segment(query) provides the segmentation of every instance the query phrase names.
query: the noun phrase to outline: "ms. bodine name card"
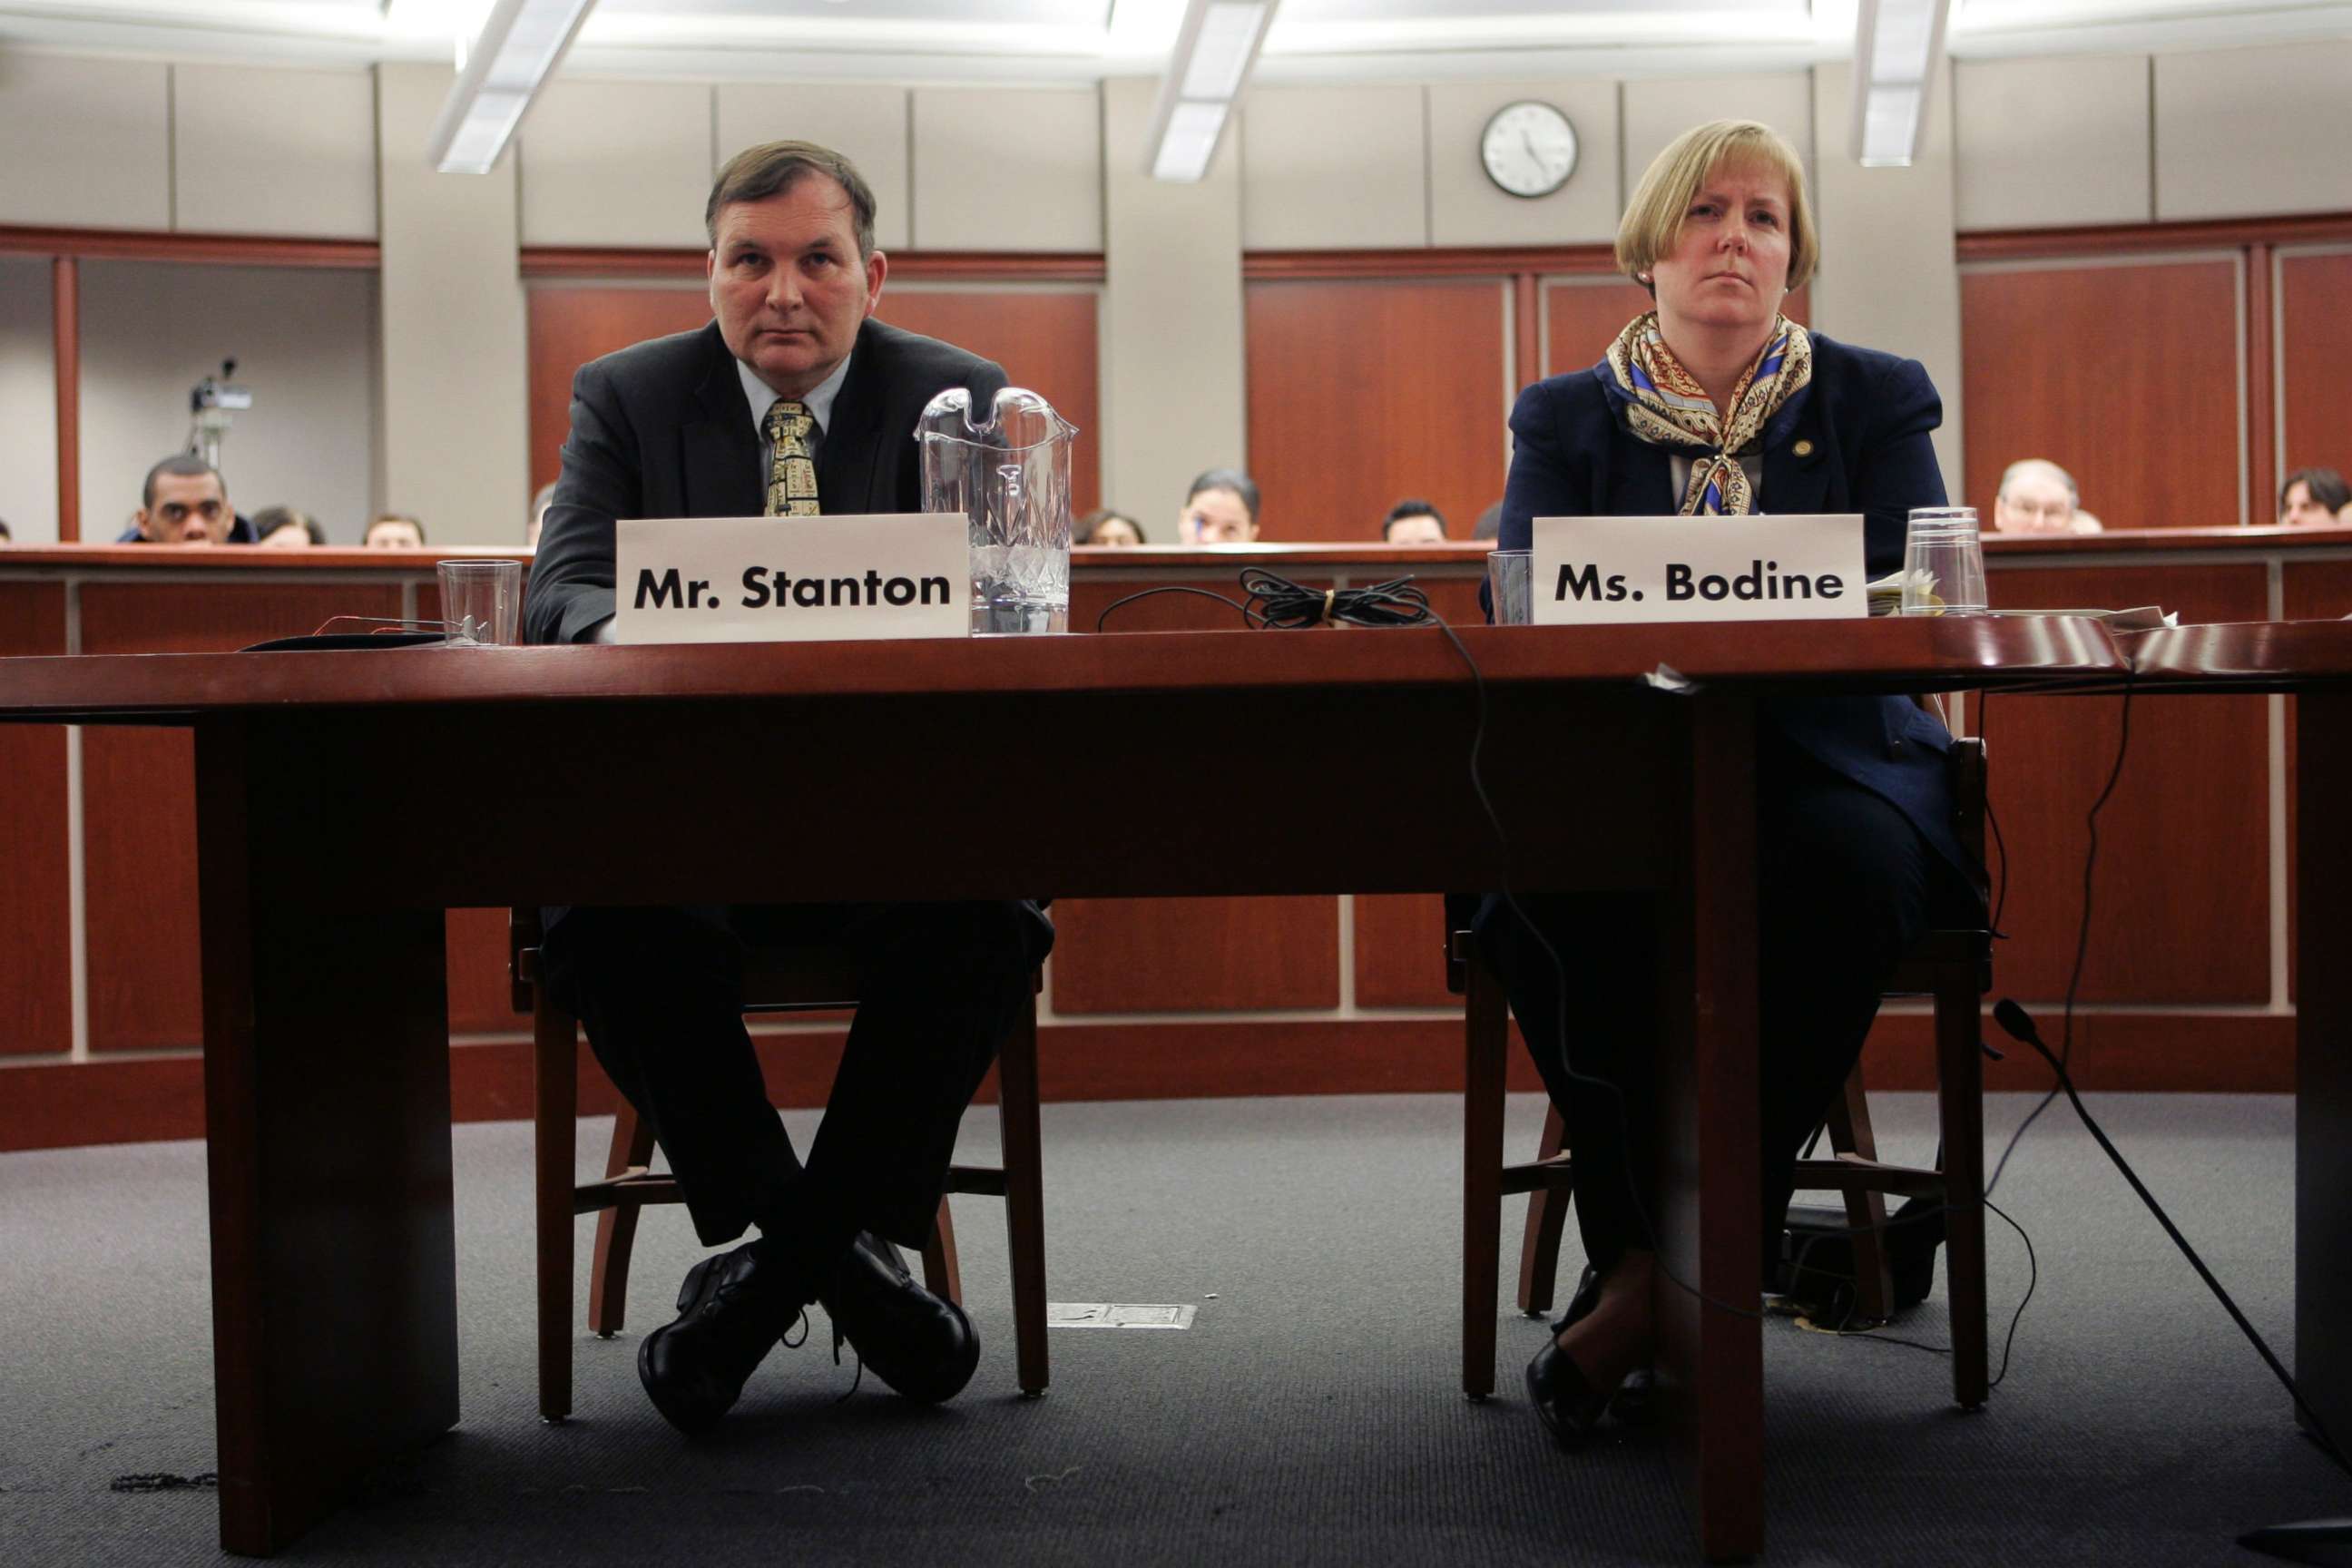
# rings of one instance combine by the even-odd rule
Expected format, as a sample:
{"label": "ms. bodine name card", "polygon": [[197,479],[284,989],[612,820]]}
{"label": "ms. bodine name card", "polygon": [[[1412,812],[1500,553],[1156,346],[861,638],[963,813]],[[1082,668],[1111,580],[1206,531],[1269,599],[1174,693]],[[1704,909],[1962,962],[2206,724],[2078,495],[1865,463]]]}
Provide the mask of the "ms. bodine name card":
{"label": "ms. bodine name card", "polygon": [[1538,518],[1534,520],[1531,588],[1533,620],[1538,626],[1864,617],[1867,614],[1864,518],[1856,514],[1605,518]]}

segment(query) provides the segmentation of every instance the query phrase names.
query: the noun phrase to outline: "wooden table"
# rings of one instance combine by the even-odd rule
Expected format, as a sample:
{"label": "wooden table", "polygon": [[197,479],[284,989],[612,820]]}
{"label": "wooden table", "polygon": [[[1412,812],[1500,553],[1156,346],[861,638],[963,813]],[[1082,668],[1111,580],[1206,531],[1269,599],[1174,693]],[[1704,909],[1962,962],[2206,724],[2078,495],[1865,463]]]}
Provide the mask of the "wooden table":
{"label": "wooden table", "polygon": [[[1753,747],[1756,699],[1773,690],[1907,691],[2095,679],[2120,668],[2101,627],[2073,619],[1465,630],[1484,688],[1441,632],[1193,633],[891,644],[0,658],[0,719],[191,725],[196,734],[208,1153],[222,1544],[236,1553],[270,1554],[335,1508],[367,1470],[447,1429],[458,1417],[442,910],[516,903],[1403,891],[1496,887],[1660,890],[1678,937],[1665,1068],[1660,1238],[1674,1269],[1719,1301],[1757,1299]],[[1756,1319],[1670,1298],[1661,1371],[1674,1452],[1707,1557],[1743,1558],[1762,1545],[1761,1335]],[[1228,773],[1237,811],[1134,824],[1076,820],[1063,808],[1074,784],[1141,768]],[[1509,840],[1507,857],[1475,799],[1467,763],[1483,710],[1483,770]],[[1314,787],[1251,794],[1247,780],[1272,768],[1308,777]]]}

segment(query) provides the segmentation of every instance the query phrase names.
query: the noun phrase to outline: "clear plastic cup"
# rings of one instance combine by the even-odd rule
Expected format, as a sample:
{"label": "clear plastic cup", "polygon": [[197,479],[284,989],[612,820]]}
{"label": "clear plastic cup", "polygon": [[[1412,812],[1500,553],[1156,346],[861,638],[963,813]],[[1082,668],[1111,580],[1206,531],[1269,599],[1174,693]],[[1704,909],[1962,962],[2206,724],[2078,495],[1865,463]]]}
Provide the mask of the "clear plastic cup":
{"label": "clear plastic cup", "polygon": [[1532,625],[1531,574],[1532,550],[1496,550],[1488,552],[1487,573],[1494,625]]}
{"label": "clear plastic cup", "polygon": [[1979,531],[1975,509],[1968,507],[1913,508],[1908,514],[1901,611],[1906,615],[1985,615],[1989,608]]}
{"label": "clear plastic cup", "polygon": [[510,560],[445,560],[437,563],[446,642],[448,647],[514,646],[519,639],[522,563]]}

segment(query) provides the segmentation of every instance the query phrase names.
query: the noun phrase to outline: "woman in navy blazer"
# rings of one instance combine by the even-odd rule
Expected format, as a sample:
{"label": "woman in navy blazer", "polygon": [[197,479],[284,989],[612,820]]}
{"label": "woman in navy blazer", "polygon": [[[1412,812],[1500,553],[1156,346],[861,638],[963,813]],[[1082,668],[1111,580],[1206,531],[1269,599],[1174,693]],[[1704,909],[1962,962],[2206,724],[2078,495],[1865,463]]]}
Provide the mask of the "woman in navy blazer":
{"label": "woman in navy blazer", "polygon": [[[1618,263],[1656,299],[1597,365],[1529,385],[1517,399],[1499,547],[1526,550],[1536,516],[1862,512],[1874,577],[1899,567],[1908,510],[1947,500],[1928,435],[1940,421],[1940,399],[1918,363],[1836,342],[1788,322],[1780,305],[1811,275],[1818,250],[1800,162],[1783,139],[1755,122],[1718,121],[1686,132],[1652,163],[1620,226]],[[1759,721],[1762,1268],[1776,1256],[1797,1156],[1853,1068],[1894,963],[1932,919],[1971,918],[1980,873],[1954,837],[1944,763],[1950,738],[1936,720],[1904,699],[1791,699],[1766,704]],[[1585,1284],[1526,1378],[1538,1415],[1564,1446],[1582,1441],[1629,1383],[1638,1388],[1655,1345],[1657,1273],[1644,1217],[1654,1215],[1656,922],[1646,900],[1583,897],[1486,901],[1476,925],[1577,1153],[1576,1212],[1589,1262]]]}

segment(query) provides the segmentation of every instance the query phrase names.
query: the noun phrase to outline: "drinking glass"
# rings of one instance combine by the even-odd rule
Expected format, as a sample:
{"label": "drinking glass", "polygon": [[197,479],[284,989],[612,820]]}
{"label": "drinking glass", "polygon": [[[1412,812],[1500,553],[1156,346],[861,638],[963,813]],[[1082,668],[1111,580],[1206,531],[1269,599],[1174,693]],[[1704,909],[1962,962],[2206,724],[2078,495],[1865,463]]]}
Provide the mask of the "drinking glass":
{"label": "drinking glass", "polygon": [[1913,508],[1908,514],[1901,610],[1904,615],[1986,615],[1988,601],[1980,538],[1976,510],[1969,507]]}
{"label": "drinking glass", "polygon": [[521,584],[521,562],[510,560],[440,561],[437,564],[446,647],[512,646],[518,643]]}
{"label": "drinking glass", "polygon": [[1487,571],[1494,625],[1532,625],[1531,575],[1533,552],[1529,550],[1496,550],[1488,552]]}

